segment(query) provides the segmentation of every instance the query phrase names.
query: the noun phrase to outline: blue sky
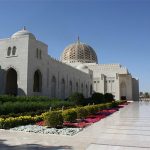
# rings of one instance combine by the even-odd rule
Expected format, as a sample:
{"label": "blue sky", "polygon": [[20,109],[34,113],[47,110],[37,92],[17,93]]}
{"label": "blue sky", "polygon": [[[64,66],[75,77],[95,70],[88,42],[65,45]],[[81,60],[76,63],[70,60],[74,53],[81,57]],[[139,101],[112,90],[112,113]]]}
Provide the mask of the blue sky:
{"label": "blue sky", "polygon": [[140,80],[140,91],[150,91],[150,19],[150,0],[15,0],[0,0],[0,38],[8,37],[15,32],[19,30],[24,26],[26,26],[28,30],[35,34],[38,39],[48,44],[49,48],[49,54],[54,57],[59,58],[62,51],[67,45],[76,41],[79,34],[81,42],[86,43],[92,46],[95,50],[98,56],[99,63],[119,63],[127,67],[132,74]]}

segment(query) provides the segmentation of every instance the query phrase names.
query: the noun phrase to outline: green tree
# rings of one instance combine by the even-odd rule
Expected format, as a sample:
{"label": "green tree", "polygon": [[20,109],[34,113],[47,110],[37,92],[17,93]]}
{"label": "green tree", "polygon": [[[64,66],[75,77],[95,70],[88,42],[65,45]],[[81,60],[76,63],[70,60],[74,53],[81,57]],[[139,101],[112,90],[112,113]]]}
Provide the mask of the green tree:
{"label": "green tree", "polygon": [[104,102],[104,95],[102,93],[98,93],[96,92],[94,93],[93,93],[91,98],[93,103],[98,104]]}
{"label": "green tree", "polygon": [[75,103],[77,105],[83,105],[85,100],[83,94],[81,93],[76,92],[74,93],[73,94],[69,96],[68,100]]}
{"label": "green tree", "polygon": [[140,92],[139,95],[142,96],[145,94],[142,92]]}
{"label": "green tree", "polygon": [[149,98],[150,96],[148,92],[145,92],[144,95],[145,98]]}
{"label": "green tree", "polygon": [[110,93],[105,93],[104,95],[104,99],[106,102],[110,102],[114,101],[114,95]]}

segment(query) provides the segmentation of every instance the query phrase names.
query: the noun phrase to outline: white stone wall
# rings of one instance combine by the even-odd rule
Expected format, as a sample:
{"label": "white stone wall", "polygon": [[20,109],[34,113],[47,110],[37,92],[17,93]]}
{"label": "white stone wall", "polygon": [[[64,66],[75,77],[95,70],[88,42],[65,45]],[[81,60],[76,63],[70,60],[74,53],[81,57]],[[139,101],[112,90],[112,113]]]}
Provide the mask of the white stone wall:
{"label": "white stone wall", "polygon": [[[29,45],[28,68],[28,95],[45,95],[51,97],[52,97],[52,77],[54,76],[56,79],[56,86],[57,92],[56,90],[56,95],[58,98],[62,98],[61,89],[61,82],[63,78],[65,82],[65,97],[63,98],[67,98],[70,95],[69,90],[70,92],[69,85],[70,80],[72,83],[72,94],[73,92],[77,92],[76,89],[76,83],[78,83],[78,92],[82,92],[81,89],[81,85],[83,82],[83,93],[85,97],[89,97],[90,95],[90,85],[92,85],[92,81],[91,72],[84,72],[75,68],[72,67],[57,60],[48,55],[48,49],[47,45],[39,41],[33,40],[32,39],[29,41]],[[38,68],[42,74],[42,91],[41,93],[37,93],[33,92],[33,83],[34,73]],[[41,50],[42,54],[42,58],[41,59],[37,59],[36,54],[36,50],[37,48]],[[88,93],[86,93],[86,84],[88,87]]]}
{"label": "white stone wall", "polygon": [[132,88],[133,96],[133,100],[138,101],[139,99],[139,80],[134,78],[132,78],[132,86],[133,84]]}
{"label": "white stone wall", "polygon": [[[27,70],[28,52],[28,37],[24,37],[20,38],[12,39],[11,38],[0,40],[0,61],[1,67],[4,71],[3,78],[4,83],[2,88],[1,93],[4,93],[5,91],[5,85],[6,71],[10,68],[12,68],[16,70],[17,72],[17,83],[19,88],[18,93],[18,95],[22,95],[27,93]],[[12,56],[13,55],[7,56],[7,54],[8,47],[9,47],[13,48],[11,47],[16,46],[16,55]]]}
{"label": "white stone wall", "polygon": [[134,95],[137,95],[138,91],[139,90],[135,88],[138,87],[138,82],[136,85],[135,83],[134,93],[132,89],[133,84],[132,81],[132,77],[129,73],[127,69],[128,68],[123,67],[119,64],[85,64],[89,66],[87,67],[93,71],[93,84],[94,90],[95,92],[104,93],[112,93],[115,97],[115,99],[119,100],[121,96],[121,92],[120,85],[122,82],[125,82],[126,86],[126,92],[125,96],[128,97],[126,98],[132,100]]}
{"label": "white stone wall", "polygon": [[[72,93],[77,91],[77,85],[76,85],[78,82],[78,92],[82,92],[81,89],[81,84],[83,84],[83,93],[85,97],[89,97],[90,95],[90,87],[92,84],[92,74],[89,70],[85,72],[77,69],[61,62],[57,60],[56,60],[48,55],[48,46],[45,44],[28,36],[22,36],[24,37],[15,38],[11,38],[0,40],[0,58],[1,70],[4,70],[5,72],[2,76],[2,72],[1,74],[1,80],[4,81],[4,84],[1,84],[0,91],[0,93],[5,93],[5,85],[6,73],[9,68],[14,68],[17,72],[18,96],[19,95],[40,95],[52,97],[52,87],[51,80],[52,82],[52,77],[55,76],[56,80],[56,97],[61,98],[62,98],[62,96],[61,87],[60,89],[62,79],[64,79],[65,83],[65,91],[64,96],[63,98],[67,98],[70,94],[69,83],[71,80],[72,84]],[[40,92],[33,92],[34,73],[37,69],[41,71],[42,77],[42,91]],[[16,45],[17,51],[15,56],[9,56],[8,58],[7,53],[8,47],[12,47]],[[37,48],[42,51],[41,52],[41,59],[37,57]],[[88,88],[88,93],[86,90],[86,84]],[[3,75],[3,80],[2,78]]]}
{"label": "white stone wall", "polygon": [[127,68],[123,67],[119,64],[85,64],[88,65],[89,69],[93,70],[94,74],[94,76],[99,76],[99,74],[105,74],[106,76],[115,77],[115,75],[116,73],[121,74],[128,74],[128,72]]}

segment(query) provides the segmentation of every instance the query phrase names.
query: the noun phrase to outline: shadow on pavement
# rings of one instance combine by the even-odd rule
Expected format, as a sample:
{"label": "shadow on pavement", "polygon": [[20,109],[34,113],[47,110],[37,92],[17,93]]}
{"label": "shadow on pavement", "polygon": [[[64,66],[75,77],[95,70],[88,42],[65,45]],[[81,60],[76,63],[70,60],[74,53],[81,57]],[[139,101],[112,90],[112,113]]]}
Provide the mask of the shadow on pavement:
{"label": "shadow on pavement", "polygon": [[72,147],[70,146],[45,146],[37,144],[29,144],[15,145],[16,146],[5,144],[7,143],[3,143],[7,140],[0,140],[0,150],[72,150]]}

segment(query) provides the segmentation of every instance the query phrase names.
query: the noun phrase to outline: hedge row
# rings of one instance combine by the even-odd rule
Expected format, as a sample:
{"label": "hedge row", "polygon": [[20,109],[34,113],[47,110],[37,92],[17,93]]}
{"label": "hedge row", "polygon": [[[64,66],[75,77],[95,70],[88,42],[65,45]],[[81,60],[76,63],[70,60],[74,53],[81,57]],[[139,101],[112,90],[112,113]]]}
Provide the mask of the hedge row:
{"label": "hedge row", "polygon": [[70,101],[74,102],[76,105],[80,105],[84,106],[83,105],[91,104],[95,103],[93,104],[98,104],[103,103],[110,102],[114,101],[114,95],[113,95],[110,93],[104,93],[106,94],[98,93],[93,93],[91,97],[87,98],[84,98],[84,95],[81,93],[76,92],[74,93],[73,94],[69,96],[67,100]]}
{"label": "hedge row", "polygon": [[30,102],[34,102],[37,101],[35,102],[40,101],[49,101],[50,99],[48,97],[44,96],[19,96],[15,97],[17,96],[4,95],[0,95],[0,101],[1,103],[8,102],[18,102],[16,101],[23,102],[27,102],[28,101]]}
{"label": "hedge row", "polygon": [[83,94],[79,93],[73,93],[68,99],[67,101],[58,99],[49,99],[48,97],[40,96],[16,96],[18,97],[5,95],[0,95],[0,117],[6,118],[7,117],[12,117],[20,115],[33,115],[32,111],[33,112],[36,112],[38,115],[40,111],[44,112],[50,110],[50,106],[53,110],[60,109],[63,105],[65,108],[72,107],[75,105],[79,106],[80,105],[85,105],[94,103],[95,104],[110,102],[112,102],[113,98],[113,95],[109,93],[105,93],[104,95],[100,93],[93,93],[92,97],[87,99],[84,98]]}
{"label": "hedge row", "polygon": [[113,108],[117,107],[118,103],[117,102],[113,102],[111,103],[101,104],[95,105],[91,105],[82,107],[78,107],[76,108],[70,109],[63,111],[62,116],[63,114],[64,120],[65,121],[67,121],[72,122],[76,120],[77,119],[83,119],[90,115],[91,115],[95,114],[101,110],[106,109]]}
{"label": "hedge row", "polygon": [[26,113],[28,114],[29,112],[33,112],[46,111],[44,110],[48,111],[50,108],[51,107],[53,109],[60,109],[63,105],[65,108],[74,106],[74,103],[72,102],[61,100],[50,100],[48,101],[25,101],[19,102],[21,101],[11,102],[7,102],[0,104],[0,116],[3,115],[8,115],[15,114]]}
{"label": "hedge row", "polygon": [[93,105],[81,107],[79,107],[71,109],[64,110],[63,112],[61,111],[52,111],[44,113],[38,116],[38,115],[33,117],[31,116],[26,116],[14,117],[16,118],[11,117],[4,119],[5,118],[0,118],[0,128],[2,128],[6,129],[22,125],[30,124],[35,123],[39,121],[45,120],[48,126],[53,127],[58,127],[62,125],[63,123],[63,121],[68,121],[73,122],[77,119],[83,119],[88,115],[90,115],[96,113],[97,111],[114,107],[123,102],[117,101],[119,102],[115,102],[103,104]]}
{"label": "hedge row", "polygon": [[44,117],[45,122],[47,126],[52,127],[60,127],[62,126],[64,121],[69,122],[74,122],[78,119],[82,120],[83,119],[90,115],[96,114],[99,111],[104,109],[108,109],[117,107],[120,103],[123,103],[119,101],[117,102],[108,103],[104,104],[92,105],[81,107],[74,108],[65,110],[63,112],[59,111],[56,111],[48,112]]}
{"label": "hedge row", "polygon": [[12,113],[5,115],[0,115],[0,118],[4,118],[5,119],[10,117],[14,117],[25,116],[32,116],[33,117],[37,115],[41,115],[42,113],[47,112],[47,109],[43,110],[39,110],[35,111],[24,112],[15,114],[16,113]]}
{"label": "hedge row", "polygon": [[41,119],[41,116],[37,116],[33,117],[29,116],[21,116],[19,117],[14,117],[16,118],[11,117],[4,119],[5,118],[0,118],[0,128],[5,129],[6,129],[22,125],[25,125],[37,122],[37,121],[41,121],[42,117]]}

